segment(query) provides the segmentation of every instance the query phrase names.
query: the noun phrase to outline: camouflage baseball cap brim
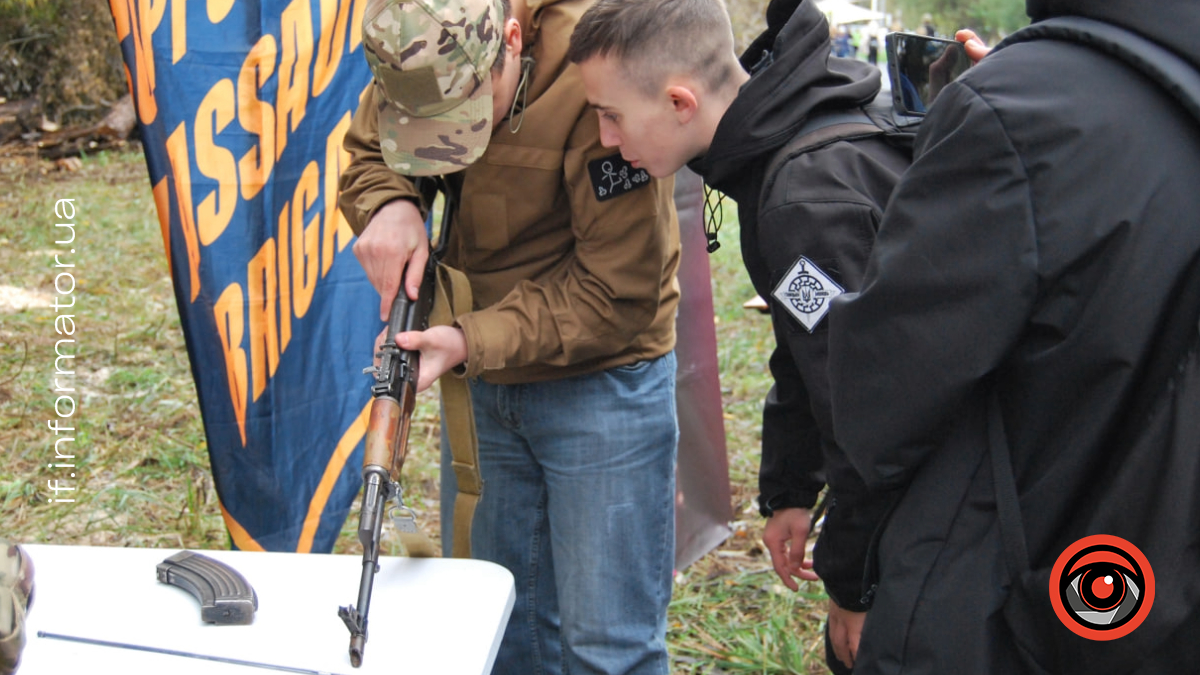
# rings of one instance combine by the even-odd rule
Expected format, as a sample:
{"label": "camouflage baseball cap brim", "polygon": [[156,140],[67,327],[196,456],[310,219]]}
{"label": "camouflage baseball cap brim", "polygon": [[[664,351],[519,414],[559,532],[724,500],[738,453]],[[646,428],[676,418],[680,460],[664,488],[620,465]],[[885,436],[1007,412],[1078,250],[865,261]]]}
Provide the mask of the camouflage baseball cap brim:
{"label": "camouflage baseball cap brim", "polygon": [[466,168],[484,153],[492,132],[492,66],[503,43],[504,5],[498,0],[369,0],[363,21],[364,52],[381,94],[378,116],[380,145],[385,163],[396,172],[414,176],[447,174]]}
{"label": "camouflage baseball cap brim", "polygon": [[428,117],[415,117],[400,107],[383,100],[378,116],[380,149],[385,162],[392,171],[411,176],[425,176],[442,175],[463,170],[482,156],[488,145],[492,130],[492,80],[488,78],[476,90],[474,94],[449,111]]}

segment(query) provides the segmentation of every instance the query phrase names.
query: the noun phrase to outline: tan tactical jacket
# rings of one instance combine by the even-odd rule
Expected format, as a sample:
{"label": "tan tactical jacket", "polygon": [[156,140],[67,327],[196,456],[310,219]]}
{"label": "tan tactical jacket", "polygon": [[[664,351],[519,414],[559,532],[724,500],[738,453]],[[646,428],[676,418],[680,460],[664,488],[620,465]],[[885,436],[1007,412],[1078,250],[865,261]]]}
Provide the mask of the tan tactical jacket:
{"label": "tan tactical jacket", "polygon": [[[616,150],[600,146],[597,113],[588,107],[577,67],[564,59],[572,29],[592,0],[529,1],[530,25],[522,25],[526,53],[536,60],[520,131],[511,133],[508,119],[499,124],[483,157],[463,172],[451,176],[451,184],[461,186],[461,206],[452,227],[445,262],[465,272],[470,282],[475,310],[457,318],[469,344],[465,375],[497,383],[533,382],[592,372],[660,356],[673,349],[678,290],[676,276],[680,253],[678,227],[672,197],[673,179],[657,180],[623,162]],[[421,202],[410,180],[387,169],[379,155],[376,88],[369,87],[343,143],[353,159],[341,178],[339,204],[356,233],[360,233],[383,204],[401,197]]]}

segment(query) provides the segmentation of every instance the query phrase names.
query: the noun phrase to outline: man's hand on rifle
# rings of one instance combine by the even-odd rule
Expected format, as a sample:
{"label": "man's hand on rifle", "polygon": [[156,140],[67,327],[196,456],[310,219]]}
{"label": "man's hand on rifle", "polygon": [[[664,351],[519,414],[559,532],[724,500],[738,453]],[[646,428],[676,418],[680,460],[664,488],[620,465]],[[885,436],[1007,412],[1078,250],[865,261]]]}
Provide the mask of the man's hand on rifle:
{"label": "man's hand on rifle", "polygon": [[[420,365],[417,391],[421,392],[425,390],[444,373],[465,362],[467,357],[467,343],[462,330],[451,326],[435,326],[423,331],[415,331],[396,334],[396,343],[401,349],[420,352]],[[386,333],[386,328],[376,337],[374,353],[378,354]],[[376,357],[375,365],[379,366],[379,361]]]}
{"label": "man's hand on rifle", "polygon": [[416,205],[407,199],[399,199],[387,203],[374,214],[366,227],[353,246],[353,251],[363,268],[369,280],[381,296],[380,320],[387,321],[391,305],[400,287],[400,275],[406,264],[411,260],[404,283],[409,298],[416,300],[425,265],[429,255],[429,244],[424,222]]}
{"label": "man's hand on rifle", "polygon": [[426,330],[401,333],[396,336],[396,342],[402,349],[420,351],[420,369],[417,392],[424,391],[443,374],[465,362],[467,358],[467,343],[463,330],[450,326],[433,326]]}

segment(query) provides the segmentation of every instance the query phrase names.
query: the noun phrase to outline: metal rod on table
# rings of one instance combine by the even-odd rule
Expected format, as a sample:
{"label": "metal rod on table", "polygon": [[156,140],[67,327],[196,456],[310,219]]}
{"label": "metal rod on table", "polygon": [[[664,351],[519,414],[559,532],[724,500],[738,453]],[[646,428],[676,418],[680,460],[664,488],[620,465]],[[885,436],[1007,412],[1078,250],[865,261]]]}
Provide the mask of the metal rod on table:
{"label": "metal rod on table", "polygon": [[41,638],[48,638],[94,645],[148,652],[212,661],[296,673],[300,673],[304,675],[336,675],[327,671],[323,671],[263,663],[218,656],[206,655],[155,647],[107,641],[89,638],[38,631],[37,636]]}

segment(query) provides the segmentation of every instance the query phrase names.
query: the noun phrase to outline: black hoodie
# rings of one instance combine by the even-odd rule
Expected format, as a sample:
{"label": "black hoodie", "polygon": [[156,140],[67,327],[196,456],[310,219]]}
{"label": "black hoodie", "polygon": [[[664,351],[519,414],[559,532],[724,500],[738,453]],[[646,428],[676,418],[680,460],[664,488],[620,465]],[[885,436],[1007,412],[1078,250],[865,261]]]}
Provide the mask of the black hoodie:
{"label": "black hoodie", "polygon": [[[835,143],[784,161],[765,187],[763,175],[769,162],[816,112],[853,110],[873,101],[880,90],[880,73],[873,65],[830,56],[829,25],[812,0],[802,0],[782,26],[778,25],[788,3],[796,6],[796,0],[776,0],[768,10],[769,38],[756,41],[742,61],[757,64],[722,119],[706,154],[689,164],[710,185],[737,200],[743,260],[758,293],[770,303],[776,348],[769,361],[774,382],[764,405],[759,504],[764,516],[785,508],[810,508],[827,483],[830,497],[825,523],[814,553],[814,565],[832,599],[842,608],[865,611],[863,573],[868,543],[887,502],[866,493],[863,484],[833,438],[826,367],[828,325],[820,318],[807,327],[785,302],[774,297],[773,289],[799,279],[792,271],[803,255],[845,291],[858,290],[874,233],[890,193],[909,162],[909,151],[893,148],[882,135]],[[774,45],[764,58],[758,50],[769,41]]]}
{"label": "black hoodie", "polygon": [[[829,25],[813,0],[802,0],[776,37],[770,55],[764,63],[759,63],[720,122],[707,154],[690,163],[690,167],[705,178],[707,184],[741,202],[757,200],[760,186],[755,178],[768,158],[790,140],[815,111],[848,109],[870,103],[880,91],[880,71],[867,63],[830,56]],[[742,61],[757,60],[749,51],[758,51],[758,46],[752,46]]]}
{"label": "black hoodie", "polygon": [[[1012,44],[993,53],[940,93],[917,138],[915,162],[897,187],[881,224],[861,295],[835,302],[830,314],[829,367],[837,438],[868,484],[904,490],[879,539],[879,582],[855,665],[855,674],[1028,673],[1146,674],[1196,673],[1200,660],[1200,338],[1196,332],[1200,284],[1200,124],[1163,88],[1116,58],[1078,44],[1044,40]],[[1107,640],[1080,633],[1061,599],[1074,578],[1063,552],[1092,534],[1119,537],[1145,555],[1156,591],[1142,622],[1128,634]],[[1035,20],[1068,15],[1103,21],[1137,32],[1200,67],[1200,4],[1194,0],[1030,0],[1028,10]],[[1011,467],[1026,555],[1007,555],[997,512],[994,466]],[[1150,597],[1148,585],[1139,582],[1123,597]],[[1169,379],[1152,377],[1164,358]]]}

